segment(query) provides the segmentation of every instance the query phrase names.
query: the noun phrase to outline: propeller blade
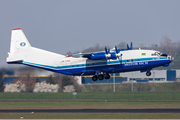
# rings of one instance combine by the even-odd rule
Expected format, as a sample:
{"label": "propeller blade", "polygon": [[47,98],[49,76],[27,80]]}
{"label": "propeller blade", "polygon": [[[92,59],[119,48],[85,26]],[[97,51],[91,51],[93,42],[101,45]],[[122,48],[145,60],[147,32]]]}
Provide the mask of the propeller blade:
{"label": "propeller blade", "polygon": [[120,50],[119,52],[116,46],[115,45],[116,56],[120,61],[119,56],[120,58],[119,54]]}
{"label": "propeller blade", "polygon": [[108,53],[110,53],[110,49],[108,49]]}
{"label": "propeller blade", "polygon": [[116,54],[118,54],[118,51],[116,45],[115,48]]}
{"label": "propeller blade", "polygon": [[131,41],[131,44],[130,49],[132,50],[133,49],[133,45]]}
{"label": "propeller blade", "polygon": [[107,48],[105,46],[105,53],[108,54]]}
{"label": "propeller blade", "polygon": [[[110,49],[108,49],[105,47],[106,60],[108,60],[108,58],[112,55],[108,54],[110,53]],[[109,59],[109,61],[110,61],[110,60]]]}
{"label": "propeller blade", "polygon": [[130,49],[128,43],[127,46],[128,51]]}

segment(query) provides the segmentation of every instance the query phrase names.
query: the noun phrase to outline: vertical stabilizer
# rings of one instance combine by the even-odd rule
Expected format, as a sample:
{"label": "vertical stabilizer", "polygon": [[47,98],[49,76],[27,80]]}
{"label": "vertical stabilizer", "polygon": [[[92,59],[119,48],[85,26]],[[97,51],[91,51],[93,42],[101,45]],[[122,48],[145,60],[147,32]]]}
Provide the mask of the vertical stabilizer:
{"label": "vertical stabilizer", "polygon": [[11,41],[10,48],[10,52],[8,52],[7,59],[7,63],[12,64],[17,64],[27,63],[27,62],[32,64],[32,62],[34,66],[34,64],[49,65],[59,65],[59,62],[66,57],[63,55],[51,52],[37,48],[31,46],[26,37],[21,28],[16,28],[18,29],[12,29]]}
{"label": "vertical stabilizer", "polygon": [[26,47],[31,47],[31,46],[23,32],[21,28],[16,28],[18,29],[12,29],[11,39],[10,52],[10,53],[19,51],[21,49],[28,48]]}

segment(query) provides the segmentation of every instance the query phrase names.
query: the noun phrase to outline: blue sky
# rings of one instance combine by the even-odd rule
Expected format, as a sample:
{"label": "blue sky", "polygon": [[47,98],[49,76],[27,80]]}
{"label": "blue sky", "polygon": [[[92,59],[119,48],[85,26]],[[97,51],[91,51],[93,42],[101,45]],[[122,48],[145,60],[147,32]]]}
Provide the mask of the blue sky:
{"label": "blue sky", "polygon": [[140,44],[144,44],[146,46],[150,46],[152,43],[159,44],[162,37],[167,35],[172,41],[176,41],[180,40],[180,6],[180,0],[0,0],[0,42],[1,40],[0,49],[0,67],[4,67],[11,66],[6,64],[6,56],[10,46],[11,33],[11,29],[17,28],[21,28],[32,46],[47,50],[58,53],[63,54],[67,53],[69,51],[80,51],[91,46],[93,46],[98,42],[101,46],[108,45],[113,47],[123,41],[128,43],[133,42],[134,46],[138,47]]}

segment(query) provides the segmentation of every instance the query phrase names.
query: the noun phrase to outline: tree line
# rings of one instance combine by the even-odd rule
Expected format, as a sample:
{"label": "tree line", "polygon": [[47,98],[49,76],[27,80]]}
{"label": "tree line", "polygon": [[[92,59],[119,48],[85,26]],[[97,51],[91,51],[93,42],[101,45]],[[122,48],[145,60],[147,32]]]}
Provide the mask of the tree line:
{"label": "tree line", "polygon": [[[58,91],[59,92],[63,92],[66,86],[71,85],[73,86],[73,88],[76,92],[80,92],[84,91],[84,89],[83,85],[81,85],[77,83],[77,79],[73,76],[64,75],[56,73],[54,74],[49,76],[45,81],[41,81],[38,77],[34,78],[29,75],[31,74],[28,74],[25,76],[18,78],[15,80],[14,79],[14,83],[18,83],[19,84],[18,82],[20,82],[20,83],[25,85],[25,91],[22,92],[32,93],[35,87],[36,83],[41,83],[41,82],[49,84],[57,85],[59,86]],[[0,71],[0,92],[3,92],[5,88],[4,73]],[[68,91],[67,89],[66,91]]]}

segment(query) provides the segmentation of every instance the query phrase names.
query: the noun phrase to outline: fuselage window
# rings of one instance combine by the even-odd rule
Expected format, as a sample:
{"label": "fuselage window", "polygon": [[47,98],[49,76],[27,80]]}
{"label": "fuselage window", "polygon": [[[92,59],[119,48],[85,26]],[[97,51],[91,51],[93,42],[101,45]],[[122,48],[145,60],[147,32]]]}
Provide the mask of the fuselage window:
{"label": "fuselage window", "polygon": [[140,59],[137,60],[140,61]]}
{"label": "fuselage window", "polygon": [[81,65],[84,66],[84,64]]}
{"label": "fuselage window", "polygon": [[130,60],[133,61],[133,60],[134,59]]}
{"label": "fuselage window", "polygon": [[74,67],[74,65],[71,66]]}
{"label": "fuselage window", "polygon": [[89,66],[89,64],[86,65]]}
{"label": "fuselage window", "polygon": [[129,60],[126,61],[129,62]]}
{"label": "fuselage window", "polygon": [[79,65],[76,66],[79,67]]}
{"label": "fuselage window", "polygon": [[91,64],[94,65],[94,63]]}

